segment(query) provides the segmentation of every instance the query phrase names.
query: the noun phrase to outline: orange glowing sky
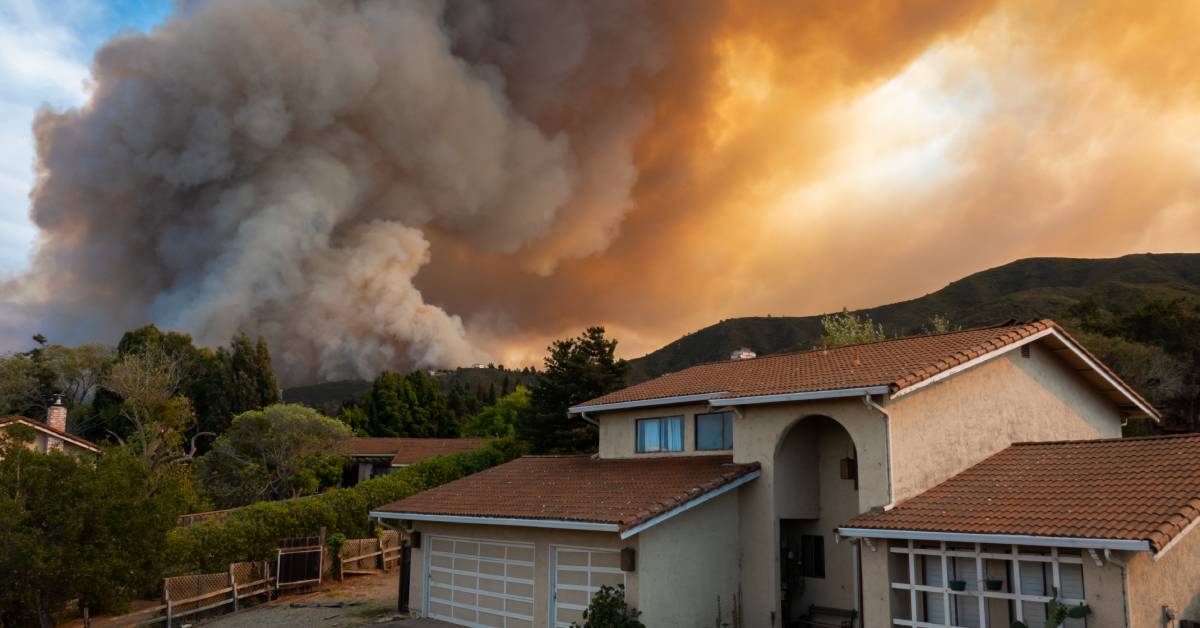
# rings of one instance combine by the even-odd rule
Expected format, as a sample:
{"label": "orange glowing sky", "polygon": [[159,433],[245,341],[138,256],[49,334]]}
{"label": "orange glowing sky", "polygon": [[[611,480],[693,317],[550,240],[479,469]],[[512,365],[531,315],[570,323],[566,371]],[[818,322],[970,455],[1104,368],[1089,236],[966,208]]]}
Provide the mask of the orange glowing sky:
{"label": "orange glowing sky", "polygon": [[776,3],[732,9],[707,31],[681,43],[695,75],[657,86],[657,118],[641,143],[637,204],[605,253],[562,264],[552,276],[511,282],[503,264],[488,269],[487,305],[438,290],[437,276],[484,262],[474,255],[436,259],[422,286],[431,299],[465,315],[469,331],[493,338],[492,351],[507,364],[536,362],[547,339],[592,323],[606,323],[631,358],[722,318],[746,315],[802,315],[885,303],[926,294],[963,275],[1027,256],[1105,257],[1131,253],[1200,250],[1200,37],[1200,4],[1186,2],[922,3],[877,1],[850,5],[834,2]]}

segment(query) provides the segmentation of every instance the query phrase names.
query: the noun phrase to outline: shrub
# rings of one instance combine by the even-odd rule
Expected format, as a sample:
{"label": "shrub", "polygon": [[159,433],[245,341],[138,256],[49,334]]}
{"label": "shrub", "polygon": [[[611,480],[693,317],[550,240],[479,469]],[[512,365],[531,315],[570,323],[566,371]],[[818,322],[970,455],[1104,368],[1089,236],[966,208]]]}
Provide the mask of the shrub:
{"label": "shrub", "polygon": [[168,575],[225,570],[230,562],[273,559],[278,539],[313,535],[323,526],[329,535],[340,534],[348,538],[364,538],[373,534],[367,518],[371,509],[508,461],[522,454],[521,445],[511,439],[495,441],[474,452],[432,458],[361,483],[351,488],[334,489],[314,496],[274,502],[261,502],[236,509],[223,518],[206,520],[186,528],[175,528],[168,536],[166,549],[172,566]]}
{"label": "shrub", "polygon": [[624,586],[612,587],[605,584],[592,598],[588,607],[583,613],[584,623],[580,625],[576,623],[571,624],[572,628],[645,628],[644,624],[637,618],[642,614],[627,604]]}

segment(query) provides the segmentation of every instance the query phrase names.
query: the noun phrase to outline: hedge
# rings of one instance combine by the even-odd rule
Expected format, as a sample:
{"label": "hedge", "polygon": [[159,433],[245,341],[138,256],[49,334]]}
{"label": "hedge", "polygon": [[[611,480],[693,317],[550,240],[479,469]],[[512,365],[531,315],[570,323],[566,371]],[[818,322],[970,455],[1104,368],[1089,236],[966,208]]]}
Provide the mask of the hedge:
{"label": "hedge", "polygon": [[361,483],[351,488],[334,489],[314,496],[274,502],[261,502],[236,509],[220,519],[205,520],[189,527],[173,529],[167,537],[168,575],[189,573],[223,571],[231,562],[272,559],[279,539],[315,535],[323,525],[329,534],[341,533],[348,538],[363,538],[371,535],[368,517],[371,509],[514,459],[522,453],[522,446],[513,439],[501,439],[473,452],[432,458]]}

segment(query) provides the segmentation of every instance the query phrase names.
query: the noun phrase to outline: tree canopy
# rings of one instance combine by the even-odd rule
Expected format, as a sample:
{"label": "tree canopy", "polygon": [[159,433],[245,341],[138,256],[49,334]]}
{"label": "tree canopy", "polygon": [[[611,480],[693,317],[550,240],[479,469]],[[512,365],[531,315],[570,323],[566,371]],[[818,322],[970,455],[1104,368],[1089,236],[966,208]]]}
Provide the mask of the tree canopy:
{"label": "tree canopy", "polygon": [[823,330],[822,345],[829,348],[882,340],[886,338],[881,325],[874,323],[867,314],[857,315],[844,309],[841,313],[823,316],[820,322]]}
{"label": "tree canopy", "polygon": [[340,478],[345,460],[341,452],[344,441],[352,435],[350,429],[340,421],[326,417],[307,407],[294,404],[275,404],[259,410],[245,412],[234,418],[230,427],[216,439],[211,450],[197,461],[197,474],[209,495],[222,506],[242,505],[261,500],[279,499],[315,493],[322,489],[336,484]]}
{"label": "tree canopy", "polygon": [[568,417],[566,410],[570,407],[625,386],[628,365],[626,361],[615,357],[616,340],[607,338],[603,327],[593,326],[577,337],[553,341],[544,362],[544,370],[531,392],[530,407],[518,426],[518,435],[538,453],[591,451],[596,447],[597,429],[580,417]]}

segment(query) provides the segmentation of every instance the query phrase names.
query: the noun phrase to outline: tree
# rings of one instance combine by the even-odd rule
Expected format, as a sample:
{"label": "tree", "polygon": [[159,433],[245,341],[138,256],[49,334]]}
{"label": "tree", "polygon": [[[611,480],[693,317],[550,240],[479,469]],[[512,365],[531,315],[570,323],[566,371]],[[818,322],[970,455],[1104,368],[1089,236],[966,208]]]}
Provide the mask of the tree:
{"label": "tree", "polygon": [[186,482],[175,482],[147,498],[150,473],[133,453],[123,448],[110,448],[96,461],[68,456],[59,451],[41,455],[26,448],[25,441],[33,436],[11,429],[0,441],[0,569],[9,585],[0,589],[0,625],[11,626],[36,624],[39,616],[60,609],[70,600],[76,600],[80,607],[104,611],[120,611],[132,597],[153,588],[160,578],[165,561],[166,536],[193,497]]}
{"label": "tree", "polygon": [[596,447],[597,429],[580,417],[568,417],[567,408],[623,387],[628,370],[626,360],[614,358],[617,341],[606,338],[604,327],[589,327],[578,337],[553,341],[544,360],[545,370],[531,391],[530,407],[517,427],[520,438],[528,442],[536,453],[590,451]]}
{"label": "tree", "polygon": [[212,449],[197,461],[197,473],[212,496],[223,506],[241,505],[267,499],[279,499],[314,493],[337,482],[341,476],[344,460],[341,454],[345,440],[351,436],[351,430],[341,422],[321,415],[314,410],[298,404],[277,404],[258,410],[245,412],[235,417],[229,429],[214,441]]}
{"label": "tree", "polygon": [[523,386],[518,386],[516,390],[498,399],[496,404],[485,408],[477,414],[466,421],[463,430],[464,435],[470,437],[508,437],[516,435],[516,427],[522,416],[529,410],[531,402],[530,390]]}
{"label": "tree", "polygon": [[876,341],[886,339],[881,325],[875,324],[868,315],[864,314],[860,316],[843,309],[842,313],[823,316],[821,320],[823,330],[822,343],[824,347],[830,348]]}

